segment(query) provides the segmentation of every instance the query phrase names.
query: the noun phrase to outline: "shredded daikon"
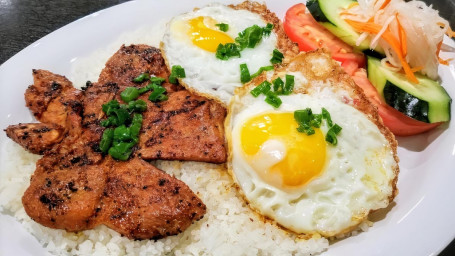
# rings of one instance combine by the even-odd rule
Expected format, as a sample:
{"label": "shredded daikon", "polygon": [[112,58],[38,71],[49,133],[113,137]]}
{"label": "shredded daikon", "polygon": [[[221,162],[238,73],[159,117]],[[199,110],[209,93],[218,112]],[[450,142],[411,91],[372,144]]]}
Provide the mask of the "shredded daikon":
{"label": "shredded daikon", "polygon": [[[348,21],[354,21],[348,24],[357,26],[359,33],[362,33],[356,44],[359,45],[365,40],[370,40],[370,46],[373,50],[378,46],[385,51],[386,59],[380,63],[389,67],[393,65],[392,69],[404,69],[409,79],[416,81],[413,73],[417,70],[422,73],[433,79],[437,79],[438,75],[437,71],[439,62],[438,56],[441,49],[445,50],[446,48],[440,46],[446,32],[449,36],[455,35],[450,28],[448,22],[439,16],[438,12],[431,7],[420,1],[414,1],[406,2],[403,0],[358,0],[358,4],[350,6],[348,9],[342,11],[341,17]],[[360,25],[358,22],[364,22]]]}

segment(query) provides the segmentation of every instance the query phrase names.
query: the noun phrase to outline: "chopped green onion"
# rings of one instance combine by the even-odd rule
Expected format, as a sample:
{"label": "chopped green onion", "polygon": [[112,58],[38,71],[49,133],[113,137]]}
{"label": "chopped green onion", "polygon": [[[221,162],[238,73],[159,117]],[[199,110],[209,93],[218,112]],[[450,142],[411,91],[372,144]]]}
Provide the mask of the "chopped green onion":
{"label": "chopped green onion", "polygon": [[258,76],[264,71],[269,71],[274,69],[274,66],[262,66],[264,67],[260,67],[258,71],[255,73],[251,75],[251,79],[253,79]]}
{"label": "chopped green onion", "polygon": [[108,152],[114,159],[124,161],[128,160],[128,159],[132,152],[132,149],[136,143],[132,142],[118,142],[120,143],[115,143],[109,150]]}
{"label": "chopped green onion", "polygon": [[117,141],[121,141],[125,142],[130,141],[134,138],[131,135],[130,129],[125,126],[126,125],[122,125],[117,127],[114,129],[114,140]]}
{"label": "chopped green onion", "polygon": [[160,94],[161,96],[166,90],[165,88],[160,86],[156,86],[153,91],[149,96],[149,100],[153,102],[155,102],[162,101],[163,97],[160,98]]}
{"label": "chopped green onion", "polygon": [[139,83],[144,81],[150,79],[150,75],[147,73],[141,73],[140,75],[133,79],[134,82]]}
{"label": "chopped green onion", "polygon": [[152,84],[140,89],[134,87],[130,87],[121,92],[121,96],[124,101],[129,103],[127,105],[121,104],[116,100],[112,100],[102,105],[102,111],[106,113],[107,119],[101,121],[100,124],[105,127],[112,126],[116,128],[107,128],[103,133],[99,146],[100,150],[104,153],[107,153],[115,159],[124,161],[128,159],[132,152],[132,148],[139,142],[139,133],[142,126],[142,114],[136,113],[134,112],[142,112],[146,110],[147,106],[146,102],[140,99],[138,100],[130,100],[135,98],[137,98],[141,91],[145,92],[151,89],[157,90],[155,89],[167,91],[160,85],[165,79],[159,78],[152,81]]}
{"label": "chopped green onion", "polygon": [[223,44],[219,44],[216,51],[216,57],[219,59],[223,60],[227,60],[232,57],[240,57],[240,51],[238,47],[235,43],[228,43],[224,45]]}
{"label": "chopped green onion", "polygon": [[114,129],[110,128],[107,128],[103,133],[102,138],[99,145],[100,150],[104,153],[107,153],[112,143],[114,135]]}
{"label": "chopped green onion", "polygon": [[337,146],[337,137],[336,137],[340,132],[342,129],[338,124],[334,124],[329,130],[326,135],[325,140],[335,146],[336,144]]}
{"label": "chopped green onion", "polygon": [[240,79],[242,83],[245,83],[250,81],[251,79],[250,73],[248,69],[247,64],[243,63],[245,64],[240,64]]}
{"label": "chopped green onion", "polygon": [[269,22],[266,26],[266,27],[263,28],[263,35],[265,36],[269,36],[271,34],[272,30],[274,27],[274,25],[270,23]]}
{"label": "chopped green onion", "polygon": [[337,124],[332,125],[332,121],[329,113],[324,107],[321,114],[313,114],[311,108],[307,108],[303,110],[298,110],[294,112],[294,117],[299,126],[297,129],[300,132],[310,135],[315,133],[313,127],[317,128],[321,127],[322,119],[325,119],[329,128],[325,138],[326,141],[333,145],[337,145],[337,136],[340,132],[343,129]]}
{"label": "chopped green onion", "polygon": [[[152,84],[161,85],[165,80],[165,79],[161,77],[158,77],[154,76],[156,77],[151,77],[150,80]],[[184,76],[182,77],[185,77],[185,74],[183,69],[183,74]]]}
{"label": "chopped green onion", "polygon": [[133,115],[132,123],[129,129],[130,129],[131,136],[134,138],[138,138],[139,133],[142,126],[142,123],[143,119],[141,114],[137,114],[137,113]]}
{"label": "chopped green onion", "polygon": [[229,25],[224,23],[218,23],[220,24],[215,24],[215,26],[219,27],[219,30],[225,32],[227,32],[229,29]]}
{"label": "chopped green onion", "polygon": [[278,108],[282,103],[281,99],[273,92],[269,91],[266,93],[266,97],[265,102],[266,102],[271,105],[275,108]]}
{"label": "chopped green onion", "polygon": [[[227,60],[232,57],[241,57],[240,52],[246,48],[254,48],[261,40],[265,36],[269,36],[273,28],[273,25],[269,23],[266,27],[259,27],[258,25],[254,25],[245,29],[237,35],[239,36],[235,38],[235,43],[219,44],[217,48],[216,55],[217,58],[223,60]],[[217,25],[223,25],[222,23]],[[219,26],[222,31],[221,27],[223,26]],[[227,26],[229,25],[223,24]]]}
{"label": "chopped green onion", "polygon": [[144,86],[146,87],[143,87],[139,89],[138,90],[139,94],[142,94],[150,90],[148,87],[149,86]]}
{"label": "chopped green onion", "polygon": [[177,84],[177,78],[184,78],[186,77],[185,70],[179,65],[173,65],[171,69],[171,73],[169,77],[169,82],[173,84]]}
{"label": "chopped green onion", "polygon": [[260,85],[257,86],[252,90],[249,92],[255,97],[257,97],[261,94],[267,94],[271,89],[271,83],[267,81],[263,81]]}
{"label": "chopped green onion", "polygon": [[298,132],[305,133],[308,135],[311,135],[315,133],[315,131],[310,125],[304,124],[306,125],[300,125],[297,129]]}
{"label": "chopped green onion", "polygon": [[327,122],[328,126],[331,127],[333,126],[330,114],[325,108],[322,108],[322,118],[324,118]]}
{"label": "chopped green onion", "polygon": [[140,94],[138,89],[134,87],[127,87],[126,89],[122,91],[120,95],[122,100],[127,103],[138,98]]}
{"label": "chopped green onion", "polygon": [[286,81],[284,89],[284,94],[287,95],[291,94],[293,92],[294,86],[294,77],[295,76],[286,74],[285,78],[286,80]]}
{"label": "chopped green onion", "polygon": [[313,114],[312,121],[311,119],[310,124],[312,127],[319,128],[320,128],[322,121],[322,114]]}
{"label": "chopped green onion", "polygon": [[275,49],[274,49],[272,54],[272,58],[270,60],[271,63],[274,64],[282,63],[282,61],[284,57],[284,56],[279,50]]}
{"label": "chopped green onion", "polygon": [[313,115],[312,112],[311,108],[307,108],[303,110],[296,110],[294,113],[294,117],[298,124],[309,124],[311,120]]}
{"label": "chopped green onion", "polygon": [[120,105],[118,101],[116,100],[112,100],[107,103],[102,105],[102,109],[106,114],[110,112],[112,108],[113,109],[116,109],[120,107]]}
{"label": "chopped green onion", "polygon": [[147,105],[146,102],[140,99],[135,101],[130,101],[128,104],[128,110],[131,112],[142,112],[146,110],[147,109]]}
{"label": "chopped green onion", "polygon": [[239,45],[240,49],[242,50],[246,48],[253,48],[259,43],[262,38],[263,34],[263,28],[262,28],[257,25],[253,25],[253,26],[247,28],[238,34],[238,37],[235,38],[235,42]]}
{"label": "chopped green onion", "polygon": [[168,96],[164,94],[162,94],[158,96],[157,101],[159,102],[168,100]]}
{"label": "chopped green onion", "polygon": [[276,78],[276,79],[272,81],[273,85],[274,92],[278,95],[283,94],[284,92],[284,83],[281,78],[277,77],[279,78]]}

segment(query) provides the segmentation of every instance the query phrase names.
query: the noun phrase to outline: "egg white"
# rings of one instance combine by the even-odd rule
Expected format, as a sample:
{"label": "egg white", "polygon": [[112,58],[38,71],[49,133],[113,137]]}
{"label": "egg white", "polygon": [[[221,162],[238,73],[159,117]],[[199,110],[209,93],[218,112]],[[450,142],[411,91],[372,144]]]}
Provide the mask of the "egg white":
{"label": "egg white", "polygon": [[[240,188],[252,207],[262,214],[274,220],[281,225],[297,233],[312,234],[316,233],[326,236],[333,236],[348,231],[365,219],[371,210],[387,207],[390,197],[394,194],[392,183],[395,177],[396,163],[390,144],[375,124],[366,117],[363,113],[343,101],[350,97],[348,93],[342,90],[331,90],[330,82],[310,81],[299,72],[288,72],[295,76],[296,87],[307,87],[307,94],[298,93],[280,97],[283,103],[277,110],[264,101],[264,95],[255,98],[249,93],[234,96],[230,106],[230,115],[226,121],[229,147],[231,151],[229,169]],[[338,137],[338,144],[334,146],[327,143],[326,161],[322,173],[303,186],[292,188],[282,188],[269,184],[258,175],[242,149],[240,132],[243,124],[248,120],[263,113],[275,112],[293,112],[300,109],[311,108],[314,113],[321,113],[322,106],[331,114],[332,120],[343,128]],[[320,129],[325,135],[329,129],[324,121]]]}
{"label": "egg white", "polygon": [[263,37],[260,43],[253,48],[247,48],[241,51],[241,58],[235,57],[225,60],[216,59],[215,53],[204,50],[193,44],[190,37],[185,33],[188,29],[188,21],[197,17],[210,17],[219,23],[224,23],[229,25],[229,29],[226,33],[234,40],[238,35],[238,33],[251,26],[256,25],[264,28],[267,24],[258,14],[245,10],[235,10],[226,6],[216,4],[174,17],[167,25],[166,31],[162,41],[161,48],[169,66],[180,65],[185,69],[186,77],[180,80],[187,88],[216,99],[227,104],[232,96],[235,88],[242,86],[240,79],[240,64],[246,63],[251,74],[255,72],[261,67],[271,65],[270,60],[277,43],[277,35],[273,32],[268,36]]}

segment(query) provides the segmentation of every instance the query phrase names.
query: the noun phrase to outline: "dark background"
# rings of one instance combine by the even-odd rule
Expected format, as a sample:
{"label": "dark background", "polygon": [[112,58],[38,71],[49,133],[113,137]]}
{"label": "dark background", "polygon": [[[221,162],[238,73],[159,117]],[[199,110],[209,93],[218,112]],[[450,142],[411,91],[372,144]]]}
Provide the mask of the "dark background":
{"label": "dark background", "polygon": [[[53,31],[63,26],[89,14],[114,5],[128,1],[126,0],[46,0],[42,1],[36,0],[0,0],[0,63],[3,63],[28,45],[41,38]],[[450,21],[452,28],[455,28],[455,0],[424,0],[424,2],[433,3],[434,8],[440,11],[441,16]],[[450,256],[455,255],[455,241],[451,241],[453,242],[439,255],[444,256]]]}

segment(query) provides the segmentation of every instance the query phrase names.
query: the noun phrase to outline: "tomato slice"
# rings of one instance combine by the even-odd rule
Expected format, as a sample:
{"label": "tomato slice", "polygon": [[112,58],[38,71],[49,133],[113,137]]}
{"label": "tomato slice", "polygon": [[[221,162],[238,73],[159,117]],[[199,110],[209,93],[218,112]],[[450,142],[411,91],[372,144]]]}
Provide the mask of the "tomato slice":
{"label": "tomato slice", "polygon": [[293,6],[286,12],[285,19],[283,25],[286,33],[290,39],[298,44],[301,51],[312,51],[321,48],[325,48],[332,54],[332,58],[340,62],[346,73],[350,74],[357,85],[362,88],[372,104],[376,106],[381,117],[385,125],[397,136],[409,136],[425,132],[438,126],[442,123],[427,123],[416,120],[409,117],[383,102],[378,92],[368,79],[364,68],[366,64],[366,60],[363,54],[354,52],[353,48],[335,36],[316,21],[309,12],[306,12],[306,6],[300,3]]}
{"label": "tomato slice", "polygon": [[427,123],[416,120],[409,117],[383,102],[378,92],[368,79],[365,69],[359,69],[354,73],[352,77],[354,81],[358,86],[362,88],[364,92],[372,104],[376,106],[381,117],[384,123],[389,129],[393,133],[398,136],[409,136],[419,134],[433,129],[441,124],[441,122],[437,123]]}
{"label": "tomato slice", "polygon": [[354,52],[353,48],[334,35],[322,26],[313,18],[311,14],[306,12],[306,6],[301,3],[293,6],[286,12],[284,24],[284,29],[289,38],[298,44],[300,51],[312,51],[321,48],[325,48],[331,53],[333,58],[341,63],[342,66],[347,72],[352,74],[356,68],[365,67],[366,61],[363,54]]}

